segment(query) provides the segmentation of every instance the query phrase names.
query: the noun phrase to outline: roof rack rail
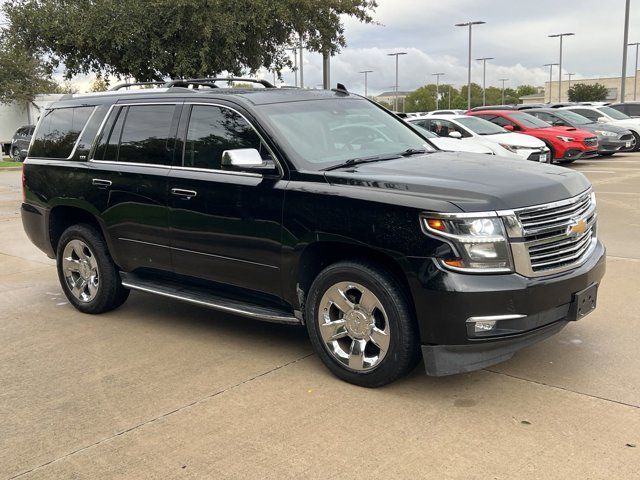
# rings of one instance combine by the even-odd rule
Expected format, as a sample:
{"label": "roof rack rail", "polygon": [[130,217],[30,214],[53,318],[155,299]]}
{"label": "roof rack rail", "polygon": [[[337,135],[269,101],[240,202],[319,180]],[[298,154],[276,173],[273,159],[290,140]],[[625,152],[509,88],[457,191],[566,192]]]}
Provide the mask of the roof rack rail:
{"label": "roof rack rail", "polygon": [[226,82],[237,81],[260,84],[267,88],[276,88],[273,84],[263,79],[259,79],[236,77],[209,77],[205,78],[178,79],[167,81],[162,84],[166,87],[187,87],[190,85],[196,86],[197,85],[205,85],[214,88],[219,88],[214,83],[219,82],[228,81]]}
{"label": "roof rack rail", "polygon": [[118,84],[108,90],[111,91],[116,91],[121,89],[130,87],[134,86],[138,86],[165,85],[166,82],[162,81],[151,81],[149,82],[142,82],[122,83]]}

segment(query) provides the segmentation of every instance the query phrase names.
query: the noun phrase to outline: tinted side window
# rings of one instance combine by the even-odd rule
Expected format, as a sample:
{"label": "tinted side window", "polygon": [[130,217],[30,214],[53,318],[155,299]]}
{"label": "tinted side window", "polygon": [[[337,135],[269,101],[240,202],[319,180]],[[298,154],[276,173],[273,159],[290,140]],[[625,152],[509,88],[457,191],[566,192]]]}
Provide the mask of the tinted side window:
{"label": "tinted side window", "polygon": [[534,116],[542,120],[551,124],[553,124],[554,121],[558,121],[558,119],[545,112],[527,112]]}
{"label": "tinted side window", "polygon": [[123,107],[119,108],[115,108],[105,124],[103,130],[101,137],[94,156],[95,160],[109,160],[116,161],[118,157],[118,147],[120,142],[120,138],[125,117],[126,117],[127,107]]}
{"label": "tinted side window", "polygon": [[626,104],[626,114],[633,117],[640,117],[640,104]]}
{"label": "tinted side window", "polygon": [[581,115],[595,122],[596,122],[601,115],[597,112],[589,109],[584,109],[576,108],[570,110],[574,112]]}
{"label": "tinted side window", "polygon": [[[144,163],[162,165],[167,165],[171,163],[174,143],[174,136],[172,132],[172,123],[175,105],[140,105],[140,106],[128,106],[121,134],[117,157],[118,162]],[[121,120],[119,117],[116,124]]]}
{"label": "tinted side window", "polygon": [[30,152],[30,156],[36,157],[55,158],[65,158],[69,157],[73,149],[73,147],[93,110],[95,107],[73,107],[48,110],[44,113],[44,116],[36,133],[33,145]]}
{"label": "tinted side window", "polygon": [[248,122],[241,116],[232,110],[221,107],[196,105],[192,107],[185,145],[183,166],[187,167],[213,169],[221,169],[221,163],[222,153],[226,150],[249,148],[261,150],[261,142],[259,137]]}

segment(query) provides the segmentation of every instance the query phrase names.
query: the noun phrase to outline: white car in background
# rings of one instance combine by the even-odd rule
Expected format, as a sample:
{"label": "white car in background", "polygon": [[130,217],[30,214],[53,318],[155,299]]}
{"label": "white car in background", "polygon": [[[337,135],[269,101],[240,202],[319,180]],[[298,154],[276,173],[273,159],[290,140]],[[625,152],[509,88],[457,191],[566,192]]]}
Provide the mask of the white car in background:
{"label": "white car in background", "polygon": [[625,128],[631,131],[635,138],[636,151],[640,150],[640,118],[636,118],[630,117],[624,113],[608,106],[574,105],[572,106],[562,107],[561,110],[569,110],[585,117],[595,122],[617,126]]}
{"label": "white car in background", "polygon": [[461,142],[457,139],[444,137],[439,137],[425,128],[417,124],[416,125],[416,120],[408,120],[408,122],[422,134],[430,140],[435,146],[441,150],[456,152],[477,153],[494,155],[493,151],[480,143],[476,142]]}
{"label": "white car in background", "polygon": [[545,163],[551,163],[550,151],[544,142],[532,136],[507,131],[501,127],[486,120],[477,117],[465,115],[441,115],[433,116],[429,115],[415,119],[411,119],[412,124],[416,124],[441,137],[446,137],[454,139],[459,142],[480,144],[488,148],[496,155]]}
{"label": "white car in background", "polygon": [[443,110],[435,110],[427,113],[426,115],[464,115],[466,111],[465,110],[455,109],[447,109]]}

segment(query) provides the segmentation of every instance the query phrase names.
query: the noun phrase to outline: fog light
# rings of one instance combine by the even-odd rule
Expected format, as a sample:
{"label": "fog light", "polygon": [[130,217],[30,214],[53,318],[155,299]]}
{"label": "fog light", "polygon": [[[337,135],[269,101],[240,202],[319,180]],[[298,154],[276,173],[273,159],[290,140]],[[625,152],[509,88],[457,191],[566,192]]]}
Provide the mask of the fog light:
{"label": "fog light", "polygon": [[475,322],[475,328],[474,326],[475,333],[480,333],[490,331],[494,329],[496,325],[496,321],[495,320],[493,321],[483,321]]}

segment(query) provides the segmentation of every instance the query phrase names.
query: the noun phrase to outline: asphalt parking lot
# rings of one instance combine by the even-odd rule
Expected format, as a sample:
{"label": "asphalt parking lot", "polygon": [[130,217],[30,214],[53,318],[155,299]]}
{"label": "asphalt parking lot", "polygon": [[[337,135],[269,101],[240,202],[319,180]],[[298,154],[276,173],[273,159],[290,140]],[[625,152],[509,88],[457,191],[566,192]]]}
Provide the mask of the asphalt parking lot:
{"label": "asphalt parking lot", "polygon": [[24,234],[19,215],[20,171],[0,171],[0,479],[103,478],[117,479],[172,478],[282,478],[625,479],[640,477],[640,154],[624,154],[581,162],[571,166],[591,178],[598,196],[599,234],[608,248],[608,270],[600,290],[598,311],[544,342],[523,351],[506,363],[470,374],[441,378],[427,378],[420,367],[404,380],[375,391],[356,387],[335,379],[314,355],[303,328],[265,324],[135,292],[121,309],[101,316],[82,315],[68,304],[59,287],[53,262],[31,245]]}

